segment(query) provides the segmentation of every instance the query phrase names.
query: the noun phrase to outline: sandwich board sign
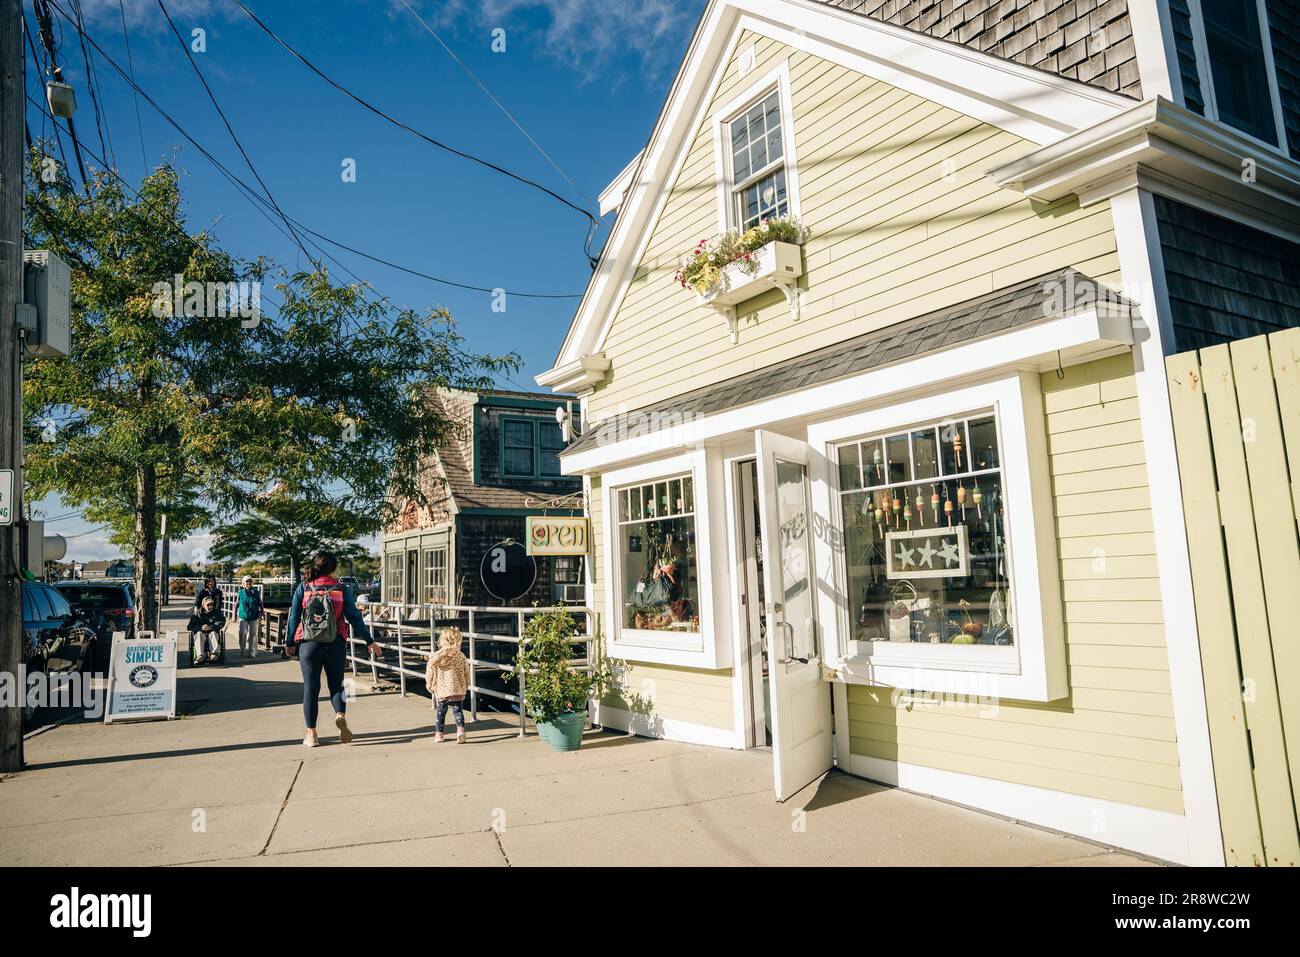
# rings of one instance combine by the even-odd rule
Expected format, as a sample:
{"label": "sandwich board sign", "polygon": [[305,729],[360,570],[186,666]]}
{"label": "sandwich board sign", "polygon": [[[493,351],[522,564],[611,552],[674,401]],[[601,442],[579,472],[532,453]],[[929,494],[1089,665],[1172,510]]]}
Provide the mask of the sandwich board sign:
{"label": "sandwich board sign", "polygon": [[124,632],[114,632],[107,680],[108,688],[108,702],[104,714],[105,723],[122,720],[174,718],[176,705],[176,680],[177,633],[172,631],[161,637],[148,631],[140,632],[136,638],[126,640]]}

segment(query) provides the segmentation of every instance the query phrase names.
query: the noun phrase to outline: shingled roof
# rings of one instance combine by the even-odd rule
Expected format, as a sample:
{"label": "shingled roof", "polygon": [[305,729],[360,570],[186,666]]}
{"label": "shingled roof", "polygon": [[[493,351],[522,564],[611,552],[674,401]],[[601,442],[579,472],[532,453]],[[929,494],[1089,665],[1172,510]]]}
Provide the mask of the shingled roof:
{"label": "shingled roof", "polygon": [[[1033,279],[849,339],[824,348],[687,393],[660,404],[637,409],[618,416],[612,421],[629,424],[635,421],[638,432],[645,432],[646,422],[679,422],[687,418],[717,413],[907,359],[960,346],[1020,326],[1025,326],[1069,315],[1079,309],[1055,309],[1056,300],[1063,299],[1060,290],[1071,292],[1072,302],[1106,300],[1132,306],[1093,279],[1069,267]],[[584,435],[565,449],[565,456],[597,445],[601,434],[609,434],[606,421],[591,423]]]}

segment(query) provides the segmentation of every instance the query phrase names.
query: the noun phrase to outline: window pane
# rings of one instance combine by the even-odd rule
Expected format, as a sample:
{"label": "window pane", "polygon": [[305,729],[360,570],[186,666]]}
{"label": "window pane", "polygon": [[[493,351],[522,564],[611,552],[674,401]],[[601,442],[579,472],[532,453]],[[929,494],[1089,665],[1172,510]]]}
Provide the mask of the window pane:
{"label": "window pane", "polygon": [[997,438],[996,422],[992,415],[969,420],[969,448],[964,455],[968,461],[967,470],[980,470],[1000,467],[1000,459]]}
{"label": "window pane", "polygon": [[533,445],[533,432],[532,423],[516,420],[506,420],[503,425],[506,445]]}
{"label": "window pane", "polygon": [[539,452],[540,474],[546,476],[559,476],[562,474],[559,456],[552,452],[544,452]]}
{"label": "window pane", "polygon": [[673,517],[625,525],[620,528],[622,626],[628,629],[689,633],[699,631],[698,580],[694,544],[694,517]]}
{"label": "window pane", "polygon": [[[847,491],[840,495],[853,638],[859,641],[888,641],[962,645],[1013,645],[1012,594],[1000,471],[969,478],[901,483],[874,490]],[[975,457],[995,470],[999,461],[994,418],[986,416],[971,420],[970,436],[976,448]],[[944,450],[943,425],[913,432],[916,468],[923,472],[932,466],[924,464],[936,441]],[[902,436],[885,438],[887,470],[892,476]],[[862,442],[864,459],[879,440]]]}
{"label": "window pane", "polygon": [[891,436],[885,441],[887,466],[887,480],[889,484],[900,484],[909,480],[911,476],[910,454],[907,433]]}
{"label": "window pane", "polygon": [[914,458],[914,478],[918,479],[933,478],[939,474],[938,461],[938,448],[935,428],[912,432],[912,450]]}
{"label": "window pane", "polygon": [[1278,142],[1259,24],[1259,15],[1255,0],[1202,0],[1202,9],[1215,98],[1220,117],[1224,122],[1273,144]]}
{"label": "window pane", "polygon": [[564,444],[561,429],[557,423],[546,421],[541,421],[538,428],[539,434],[539,449],[554,451],[563,450]]}
{"label": "window pane", "polygon": [[848,491],[862,487],[862,478],[860,454],[860,446],[854,443],[838,447],[840,484],[841,490]]}
{"label": "window pane", "polygon": [[512,448],[506,447],[504,465],[506,474],[530,476],[534,473],[533,462],[533,448]]}

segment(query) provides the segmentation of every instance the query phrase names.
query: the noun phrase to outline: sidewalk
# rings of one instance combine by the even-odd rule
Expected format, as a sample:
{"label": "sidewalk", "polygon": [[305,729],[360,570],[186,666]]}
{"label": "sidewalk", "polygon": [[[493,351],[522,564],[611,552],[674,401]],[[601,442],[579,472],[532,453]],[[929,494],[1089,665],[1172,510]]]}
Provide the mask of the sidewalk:
{"label": "sidewalk", "polygon": [[520,741],[515,720],[488,717],[471,727],[467,744],[432,744],[432,714],[424,697],[371,693],[363,684],[348,711],[356,737],[350,746],[339,746],[327,702],[322,702],[321,748],[302,747],[301,686],[297,663],[266,656],[250,664],[235,655],[223,667],[180,671],[178,721],[109,726],[79,721],[53,728],[26,741],[28,771],[0,779],[0,861],[10,865],[317,864],[394,865],[1144,865],[1138,858],[949,804],[832,773],[783,806],[772,799],[771,755],[655,741],[594,730],[576,753],[554,753],[532,733]]}

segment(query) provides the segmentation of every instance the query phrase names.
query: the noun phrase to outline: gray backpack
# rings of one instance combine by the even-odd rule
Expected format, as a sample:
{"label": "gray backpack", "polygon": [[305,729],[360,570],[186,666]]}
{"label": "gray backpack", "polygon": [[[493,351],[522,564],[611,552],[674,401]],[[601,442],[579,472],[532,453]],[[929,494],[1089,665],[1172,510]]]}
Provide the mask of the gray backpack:
{"label": "gray backpack", "polygon": [[304,593],[304,605],[302,629],[302,640],[323,643],[334,642],[338,637],[338,623],[330,593],[340,589],[338,585],[319,587],[307,583]]}

